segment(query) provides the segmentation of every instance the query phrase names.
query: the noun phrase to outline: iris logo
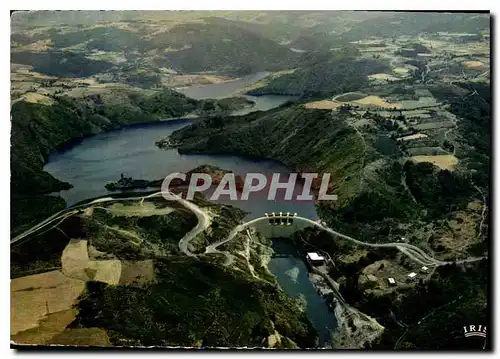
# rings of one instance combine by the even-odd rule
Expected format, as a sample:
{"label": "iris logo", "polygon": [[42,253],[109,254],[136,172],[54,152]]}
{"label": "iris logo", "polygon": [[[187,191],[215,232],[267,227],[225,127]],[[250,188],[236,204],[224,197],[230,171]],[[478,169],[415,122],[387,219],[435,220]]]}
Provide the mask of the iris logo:
{"label": "iris logo", "polygon": [[485,326],[480,325],[476,327],[476,325],[470,325],[468,326],[463,326],[464,332],[464,336],[467,337],[481,337],[486,338],[486,331],[487,327]]}

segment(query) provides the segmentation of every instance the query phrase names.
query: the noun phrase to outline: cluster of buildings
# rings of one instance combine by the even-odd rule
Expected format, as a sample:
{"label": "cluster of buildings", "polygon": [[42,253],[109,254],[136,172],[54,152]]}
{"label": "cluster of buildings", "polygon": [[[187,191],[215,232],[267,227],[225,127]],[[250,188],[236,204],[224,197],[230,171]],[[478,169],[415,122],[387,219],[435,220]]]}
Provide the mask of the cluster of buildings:
{"label": "cluster of buildings", "polygon": [[[411,282],[416,280],[418,275],[417,273],[413,272],[412,272],[407,275],[407,282]],[[397,284],[395,279],[393,277],[389,277],[388,280],[388,284],[391,286],[393,286]],[[424,266],[420,268],[420,273],[424,274],[428,273],[429,268],[425,266]]]}

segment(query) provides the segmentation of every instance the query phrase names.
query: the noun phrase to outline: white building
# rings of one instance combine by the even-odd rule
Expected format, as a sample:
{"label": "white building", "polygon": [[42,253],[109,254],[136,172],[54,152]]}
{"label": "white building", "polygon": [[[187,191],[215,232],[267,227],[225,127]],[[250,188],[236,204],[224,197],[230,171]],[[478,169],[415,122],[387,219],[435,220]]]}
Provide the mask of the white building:
{"label": "white building", "polygon": [[389,276],[388,281],[389,285],[393,286],[394,284],[395,286],[396,282],[394,278],[390,277]]}
{"label": "white building", "polygon": [[317,253],[315,252],[308,252],[306,257],[308,261],[311,265],[323,265],[325,261],[325,258]]}

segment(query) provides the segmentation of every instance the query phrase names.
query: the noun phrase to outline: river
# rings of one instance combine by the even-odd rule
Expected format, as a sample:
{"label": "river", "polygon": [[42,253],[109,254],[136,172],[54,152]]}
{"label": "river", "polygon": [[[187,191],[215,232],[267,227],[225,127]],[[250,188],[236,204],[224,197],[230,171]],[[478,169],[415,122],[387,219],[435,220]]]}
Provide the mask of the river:
{"label": "river", "polygon": [[273,239],[273,246],[274,254],[269,264],[269,269],[276,277],[282,289],[292,298],[296,298],[302,296],[307,304],[305,308],[307,314],[314,327],[318,330],[319,336],[319,347],[323,346],[331,341],[331,331],[336,328],[336,319],[334,313],[328,309],[324,299],[318,294],[315,288],[309,279],[309,271],[303,259],[298,256],[294,246],[285,238]]}
{"label": "river", "polygon": [[[240,156],[218,155],[181,155],[176,149],[165,150],[159,149],[154,142],[166,137],[174,131],[190,124],[194,120],[173,120],[133,126],[89,137],[66,151],[50,154],[48,162],[44,169],[58,179],[71,183],[75,187],[58,193],[70,205],[85,199],[110,194],[104,186],[107,182],[117,180],[122,173],[137,179],[161,179],[172,172],[186,172],[204,164],[216,166],[242,176],[251,172],[264,173],[269,180],[273,173],[279,173],[283,183],[291,171],[283,165],[269,160],[244,158]],[[307,269],[302,259],[295,256],[290,249],[275,239],[272,246],[278,255],[271,258],[270,270],[275,274],[282,289],[292,297],[303,294],[308,304],[306,310],[311,321],[320,334],[320,346],[330,339],[330,330],[336,325],[335,320],[326,303],[316,292],[307,276]],[[313,201],[304,201],[284,200],[284,191],[278,191],[276,199],[272,201],[267,199],[267,192],[251,193],[249,201],[231,201],[226,197],[218,201],[238,207],[248,212],[247,219],[259,217],[266,212],[292,212],[314,220],[318,219]],[[302,192],[302,185],[298,182],[295,187],[294,196]],[[261,97],[261,104],[275,101],[266,97]],[[221,93],[228,89],[217,86]],[[239,90],[235,87],[230,87],[232,91]],[[277,101],[283,103],[290,98]]]}

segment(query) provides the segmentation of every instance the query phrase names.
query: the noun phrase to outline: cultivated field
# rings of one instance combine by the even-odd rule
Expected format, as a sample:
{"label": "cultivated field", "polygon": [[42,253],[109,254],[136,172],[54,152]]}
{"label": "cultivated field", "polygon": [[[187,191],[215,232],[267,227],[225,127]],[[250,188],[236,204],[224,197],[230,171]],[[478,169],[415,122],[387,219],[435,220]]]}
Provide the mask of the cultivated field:
{"label": "cultivated field", "polygon": [[411,157],[411,159],[417,162],[429,162],[434,164],[442,169],[451,170],[449,171],[454,170],[454,169],[458,162],[458,160],[455,156],[451,155],[442,155],[432,156],[418,155],[420,156],[415,156]]}
{"label": "cultivated field", "polygon": [[455,127],[454,123],[450,121],[426,121],[415,126],[416,129],[423,130],[435,129],[442,128],[446,128]]}
{"label": "cultivated field", "polygon": [[76,278],[87,281],[88,280],[98,281],[114,285],[119,284],[121,273],[121,262],[118,260],[90,260],[89,257],[86,240],[71,240],[64,250],[61,259],[63,273],[69,277]]}
{"label": "cultivated field", "polygon": [[97,347],[111,346],[108,335],[103,329],[97,328],[76,328],[72,329],[66,329],[62,332],[56,335],[48,341],[48,344],[54,344],[72,346],[99,346]]}
{"label": "cultivated field", "polygon": [[384,99],[380,97],[376,96],[367,96],[363,98],[355,101],[354,102],[353,100],[354,104],[358,104],[363,105],[370,106],[370,105],[379,107],[384,108],[402,108],[402,105],[398,103],[391,103]]}
{"label": "cultivated field", "polygon": [[462,62],[462,65],[468,68],[478,68],[484,66],[484,64],[480,61],[464,61],[466,62]]}
{"label": "cultivated field", "polygon": [[339,95],[334,98],[335,101],[344,102],[349,102],[358,100],[366,97],[368,95],[358,92],[349,92],[351,93],[347,93]]}
{"label": "cultivated field", "polygon": [[371,80],[385,80],[394,81],[401,80],[397,77],[393,76],[389,74],[380,73],[378,74],[369,75],[368,78]]}
{"label": "cultivated field", "polygon": [[85,287],[85,281],[68,277],[58,270],[49,272],[22,277],[11,280],[11,335],[13,335],[31,328],[37,327],[41,319],[49,313],[54,313],[64,311],[71,309],[77,298],[83,291]]}
{"label": "cultivated field", "polygon": [[319,109],[334,109],[339,107],[342,105],[339,103],[328,100],[321,100],[319,101],[315,101],[304,104],[305,109],[306,108]]}
{"label": "cultivated field", "polygon": [[63,251],[61,259],[62,267],[62,272],[68,277],[80,279],[85,281],[90,279],[88,275],[85,270],[88,266],[90,261],[87,249],[87,240],[78,240],[72,239],[68,244]]}
{"label": "cultivated field", "polygon": [[419,133],[417,134],[415,134],[398,138],[398,140],[401,140],[406,141],[420,139],[429,137],[425,134]]}
{"label": "cultivated field", "polygon": [[126,205],[119,203],[115,203],[109,207],[105,208],[108,212],[116,216],[135,217],[147,217],[155,215],[166,215],[175,210],[169,207],[160,208],[156,208],[155,204],[151,202],[144,202],[141,204],[135,203],[130,205]]}
{"label": "cultivated field", "polygon": [[405,75],[409,74],[410,70],[409,68],[401,67],[397,67],[392,70],[393,72],[394,73],[398,75]]}
{"label": "cultivated field", "polygon": [[64,330],[76,317],[78,310],[73,308],[49,314],[40,321],[37,327],[20,332],[14,336],[11,337],[14,342],[21,344],[28,344],[43,345],[48,344],[51,339],[58,334],[64,331]]}
{"label": "cultivated field", "polygon": [[369,95],[358,92],[351,92],[349,93],[342,94],[333,98],[333,101],[338,102],[341,104],[348,104],[354,106],[372,107],[387,108],[402,108],[402,105],[398,103],[391,103],[384,99],[378,96],[373,95]]}

